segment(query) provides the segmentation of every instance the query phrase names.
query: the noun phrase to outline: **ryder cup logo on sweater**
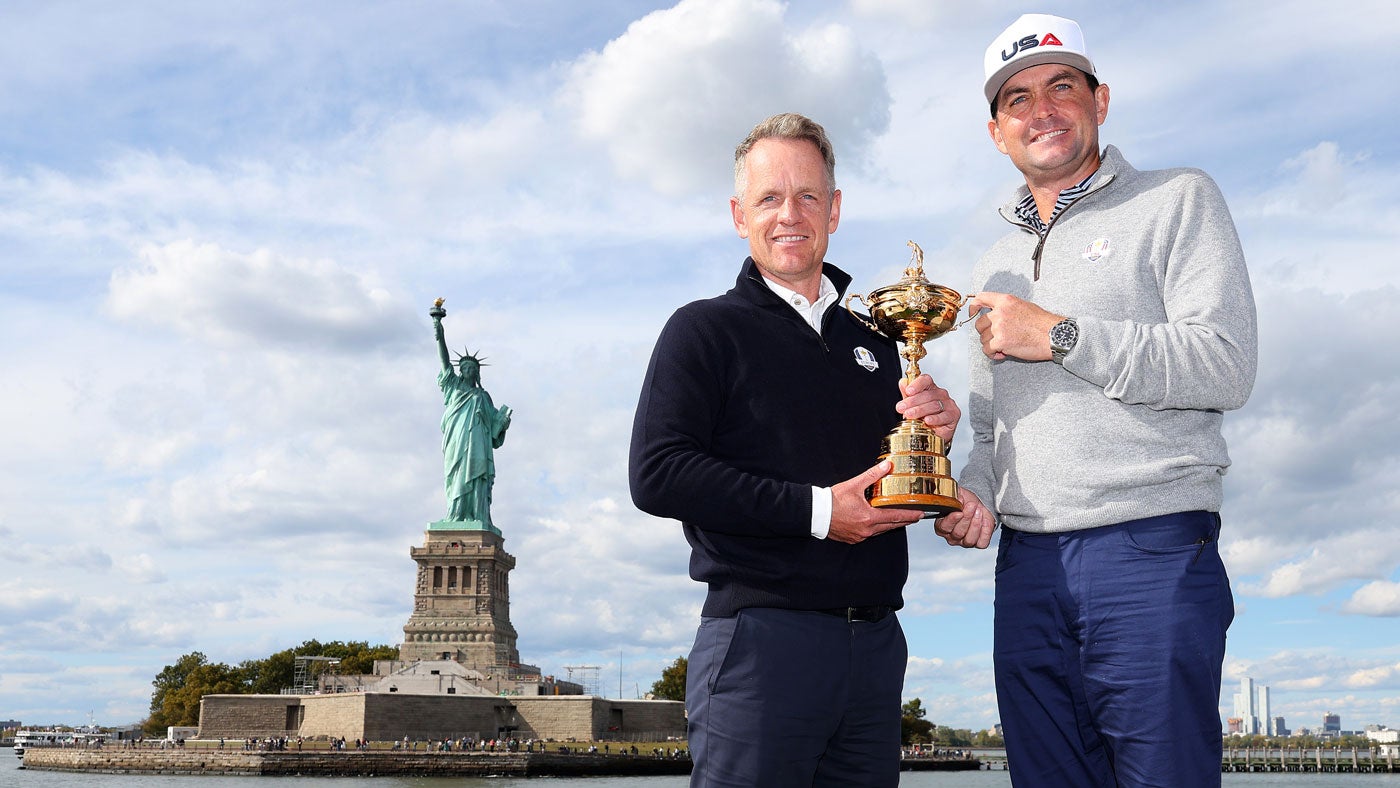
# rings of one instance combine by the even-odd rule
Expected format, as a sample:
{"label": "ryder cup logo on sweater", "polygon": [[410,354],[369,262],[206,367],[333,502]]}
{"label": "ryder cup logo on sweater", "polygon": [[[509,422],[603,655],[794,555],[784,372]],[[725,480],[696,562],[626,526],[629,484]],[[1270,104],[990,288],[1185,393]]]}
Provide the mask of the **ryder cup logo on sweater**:
{"label": "ryder cup logo on sweater", "polygon": [[1096,262],[1109,256],[1111,251],[1110,246],[1110,241],[1106,238],[1100,238],[1091,242],[1085,249],[1083,253],[1083,258],[1090,262]]}
{"label": "ryder cup logo on sweater", "polygon": [[854,350],[855,359],[857,364],[869,371],[873,371],[880,366],[871,352],[866,348],[858,346]]}

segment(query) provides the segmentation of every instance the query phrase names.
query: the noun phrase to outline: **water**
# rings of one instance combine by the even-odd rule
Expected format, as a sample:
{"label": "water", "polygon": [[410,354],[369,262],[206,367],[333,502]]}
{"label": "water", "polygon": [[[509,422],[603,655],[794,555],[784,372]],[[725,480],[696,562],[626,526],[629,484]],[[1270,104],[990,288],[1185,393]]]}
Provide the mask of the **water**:
{"label": "water", "polygon": [[[294,777],[176,776],[84,774],[18,769],[18,759],[5,752],[8,758],[0,763],[0,788],[208,788],[563,788],[687,788],[687,777],[508,778]],[[1400,788],[1400,774],[1297,774],[1231,773],[1223,775],[1223,788]],[[1008,773],[987,771],[951,773],[906,773],[902,775],[900,788],[1010,788]]]}

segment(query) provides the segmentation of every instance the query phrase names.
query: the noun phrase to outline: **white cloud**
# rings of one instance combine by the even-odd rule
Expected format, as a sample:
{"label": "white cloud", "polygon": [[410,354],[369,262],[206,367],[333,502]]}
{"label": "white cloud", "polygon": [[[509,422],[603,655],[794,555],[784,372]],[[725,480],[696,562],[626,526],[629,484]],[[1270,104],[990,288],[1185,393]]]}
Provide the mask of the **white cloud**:
{"label": "white cloud", "polygon": [[960,7],[973,4],[962,3],[954,5],[929,3],[922,0],[852,0],[850,9],[857,14],[923,30],[941,19],[957,13]]}
{"label": "white cloud", "polygon": [[168,581],[168,575],[160,566],[156,559],[146,553],[141,553],[121,559],[118,563],[119,570],[132,582],[142,584],[159,584]]}
{"label": "white cloud", "polygon": [[1362,615],[1382,617],[1400,617],[1400,583],[1388,581],[1374,581],[1364,585],[1355,591],[1342,607],[1343,612]]}
{"label": "white cloud", "polygon": [[347,270],[328,260],[288,259],[263,249],[246,255],[186,240],[158,246],[149,244],[140,251],[141,266],[116,271],[111,279],[108,309],[118,318],[177,328],[184,335],[228,349],[271,348],[298,346],[330,350],[364,352],[386,344],[396,344],[408,336],[409,314],[385,290],[366,282],[364,276]]}
{"label": "white cloud", "polygon": [[911,655],[908,661],[906,669],[906,680],[923,681],[936,677],[943,669],[945,662],[940,658],[927,658]]}
{"label": "white cloud", "polygon": [[992,550],[976,551],[949,547],[931,534],[931,520],[910,529],[911,557],[910,573],[904,592],[906,605],[904,616],[933,616],[985,604],[992,599],[995,537]]}
{"label": "white cloud", "polygon": [[528,565],[520,565],[513,576],[515,619],[531,622],[521,641],[545,652],[592,648],[604,652],[621,639],[647,647],[688,651],[699,617],[703,589],[686,576],[688,551],[678,523],[645,516],[609,498],[559,508],[550,517],[516,529],[519,547],[512,552],[530,557]]}
{"label": "white cloud", "polygon": [[1386,665],[1355,671],[1346,678],[1345,682],[1346,686],[1354,688],[1371,688],[1381,686],[1395,687],[1400,686],[1400,663],[1390,665]]}
{"label": "white cloud", "polygon": [[[1373,265],[1375,260],[1385,258],[1400,240],[1400,209],[1397,205],[1397,185],[1384,164],[1375,163],[1373,151],[1349,148],[1335,141],[1325,139],[1282,160],[1261,191],[1233,201],[1232,208],[1239,222],[1257,289],[1265,291],[1265,284],[1301,292],[1319,290],[1325,298],[1400,287],[1400,275],[1390,267]],[[1357,314],[1364,320],[1389,319],[1377,315]]]}
{"label": "white cloud", "polygon": [[620,176],[644,182],[664,194],[723,193],[732,190],[732,149],[755,123],[778,112],[796,111],[822,122],[845,163],[854,163],[888,123],[890,101],[879,60],[862,48],[849,29],[833,23],[793,31],[785,22],[786,7],[773,0],[682,0],[675,7],[643,16],[600,51],[582,57],[572,66],[563,97],[577,113],[580,134],[604,147]]}
{"label": "white cloud", "polygon": [[1240,589],[1246,593],[1272,598],[1302,594],[1315,594],[1329,590],[1346,581],[1374,577],[1380,574],[1388,574],[1395,565],[1396,555],[1394,551],[1379,548],[1388,537],[1386,530],[1374,529],[1350,531],[1334,527],[1331,538],[1327,542],[1312,548],[1305,556],[1271,568],[1260,583],[1245,582],[1240,584]]}

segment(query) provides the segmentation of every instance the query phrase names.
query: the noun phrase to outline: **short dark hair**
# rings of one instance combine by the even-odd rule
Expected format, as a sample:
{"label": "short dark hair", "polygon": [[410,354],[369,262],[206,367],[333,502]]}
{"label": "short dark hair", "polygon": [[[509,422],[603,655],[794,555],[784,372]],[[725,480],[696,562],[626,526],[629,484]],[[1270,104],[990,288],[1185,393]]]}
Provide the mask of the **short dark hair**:
{"label": "short dark hair", "polygon": [[[1091,92],[1097,89],[1100,83],[1096,76],[1080,69],[1074,69],[1084,75]],[[999,95],[1000,91],[998,89],[998,95],[990,104],[990,110],[991,118],[995,120],[997,113],[997,102],[1000,97]]]}

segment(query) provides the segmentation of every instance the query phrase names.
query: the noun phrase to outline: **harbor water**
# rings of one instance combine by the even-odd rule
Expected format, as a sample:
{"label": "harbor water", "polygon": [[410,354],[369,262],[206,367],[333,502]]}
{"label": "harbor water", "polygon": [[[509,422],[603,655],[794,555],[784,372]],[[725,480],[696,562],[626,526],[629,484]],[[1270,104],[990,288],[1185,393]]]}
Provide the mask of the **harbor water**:
{"label": "harbor water", "polygon": [[[10,757],[0,763],[0,788],[217,788],[411,788],[632,788],[685,788],[689,783],[687,777],[494,778],[312,777],[177,776],[86,774],[19,769],[19,758]],[[1350,774],[1228,773],[1223,775],[1223,787],[1228,788],[1400,788],[1400,774]],[[973,772],[923,772],[902,774],[900,788],[1010,788],[1009,774],[1001,771]]]}

